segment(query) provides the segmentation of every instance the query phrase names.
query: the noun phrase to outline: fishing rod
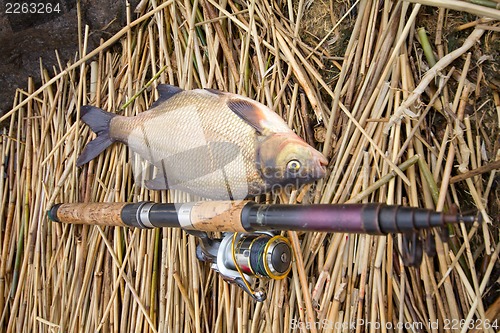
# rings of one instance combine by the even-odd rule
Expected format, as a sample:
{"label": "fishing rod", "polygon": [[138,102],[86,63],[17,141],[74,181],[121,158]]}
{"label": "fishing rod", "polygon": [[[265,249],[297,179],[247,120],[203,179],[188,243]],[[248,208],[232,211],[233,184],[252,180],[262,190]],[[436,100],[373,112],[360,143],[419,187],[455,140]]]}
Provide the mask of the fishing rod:
{"label": "fishing rod", "polygon": [[[270,278],[278,280],[285,278],[291,269],[292,249],[288,239],[276,233],[280,231],[334,232],[385,235],[395,233],[403,233],[403,260],[406,265],[416,266],[420,264],[424,249],[430,256],[434,253],[430,228],[442,228],[449,224],[475,222],[475,216],[461,216],[455,213],[448,214],[425,209],[394,205],[376,204],[324,204],[302,205],[278,204],[261,204],[251,201],[202,201],[181,204],[145,202],[133,203],[75,203],[55,204],[48,212],[48,217],[55,222],[78,224],[131,227],[145,229],[166,227],[181,228],[201,239],[201,243],[197,248],[197,256],[199,260],[211,263],[211,268],[220,273],[224,280],[236,284],[258,301],[263,301],[267,294],[262,290],[253,291],[251,285],[256,277]],[[211,239],[206,232],[223,231],[222,238]]]}

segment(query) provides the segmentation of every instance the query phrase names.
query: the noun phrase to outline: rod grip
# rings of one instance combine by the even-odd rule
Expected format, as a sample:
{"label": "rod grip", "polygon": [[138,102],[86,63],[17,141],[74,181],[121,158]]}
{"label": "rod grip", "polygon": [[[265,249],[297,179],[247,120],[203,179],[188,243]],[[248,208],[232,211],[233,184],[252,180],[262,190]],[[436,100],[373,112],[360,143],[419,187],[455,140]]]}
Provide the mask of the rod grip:
{"label": "rod grip", "polygon": [[57,204],[51,207],[48,213],[48,217],[53,221],[63,223],[94,225],[109,226],[127,226],[123,221],[121,217],[121,213],[124,207],[130,203],[67,203],[65,204]]}
{"label": "rod grip", "polygon": [[241,217],[242,211],[248,202],[249,201],[239,201],[235,202],[231,201],[200,201],[192,206],[189,213],[190,226],[187,226],[188,229],[203,231],[217,231],[240,232],[247,232],[247,231],[242,224]]}

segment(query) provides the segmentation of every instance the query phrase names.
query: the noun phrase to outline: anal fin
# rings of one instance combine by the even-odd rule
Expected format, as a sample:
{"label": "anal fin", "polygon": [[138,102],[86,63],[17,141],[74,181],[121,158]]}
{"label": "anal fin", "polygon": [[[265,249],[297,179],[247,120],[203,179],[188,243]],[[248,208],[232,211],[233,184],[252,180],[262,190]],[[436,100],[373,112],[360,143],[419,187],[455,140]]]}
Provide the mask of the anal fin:
{"label": "anal fin", "polygon": [[164,190],[168,190],[169,188],[167,178],[163,173],[159,173],[155,178],[149,180],[145,180],[144,182],[144,186],[149,190],[159,190],[157,191]]}

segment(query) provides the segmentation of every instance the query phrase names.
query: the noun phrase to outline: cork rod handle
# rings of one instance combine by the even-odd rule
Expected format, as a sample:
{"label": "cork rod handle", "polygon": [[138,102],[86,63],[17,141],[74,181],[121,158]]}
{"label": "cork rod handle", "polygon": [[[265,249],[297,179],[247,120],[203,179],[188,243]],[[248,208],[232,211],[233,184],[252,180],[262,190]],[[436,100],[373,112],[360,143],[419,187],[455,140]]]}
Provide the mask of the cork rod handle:
{"label": "cork rod handle", "polygon": [[98,225],[105,226],[127,226],[122,220],[121,215],[122,209],[129,203],[70,203],[66,204],[61,204],[53,206],[48,213],[50,219],[56,222],[76,224]]}

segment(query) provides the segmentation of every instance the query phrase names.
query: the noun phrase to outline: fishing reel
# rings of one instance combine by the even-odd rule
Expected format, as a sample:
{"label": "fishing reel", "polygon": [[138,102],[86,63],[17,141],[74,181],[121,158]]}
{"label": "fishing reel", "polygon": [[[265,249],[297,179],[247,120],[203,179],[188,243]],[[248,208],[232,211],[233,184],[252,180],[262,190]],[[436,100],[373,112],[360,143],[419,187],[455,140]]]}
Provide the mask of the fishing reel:
{"label": "fishing reel", "polygon": [[266,300],[266,294],[262,289],[258,290],[253,290],[252,285],[256,278],[269,278],[277,280],[285,278],[291,269],[292,253],[291,246],[287,238],[268,232],[240,233],[224,233],[221,239],[212,239],[204,232],[190,232],[201,239],[200,245],[198,245],[196,254],[199,260],[211,263],[211,268],[218,272],[225,281],[237,285],[250,295],[254,299],[260,302]]}

